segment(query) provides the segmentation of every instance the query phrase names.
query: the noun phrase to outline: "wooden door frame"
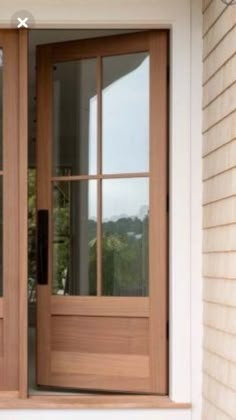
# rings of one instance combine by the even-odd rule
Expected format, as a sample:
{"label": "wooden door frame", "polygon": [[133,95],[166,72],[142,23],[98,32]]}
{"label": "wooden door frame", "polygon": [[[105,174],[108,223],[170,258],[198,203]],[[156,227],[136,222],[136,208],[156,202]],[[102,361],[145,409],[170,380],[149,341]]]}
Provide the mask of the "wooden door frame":
{"label": "wooden door frame", "polygon": [[[23,145],[27,145],[27,113],[23,115],[27,108],[19,97],[26,98],[27,92],[21,82],[22,69],[20,67],[20,56],[21,52],[22,40],[26,36],[24,31],[12,30],[0,30],[0,46],[3,50],[3,87],[3,169],[0,174],[3,178],[3,220],[4,224],[3,235],[3,281],[4,285],[3,296],[0,300],[0,316],[3,320],[3,359],[4,363],[2,367],[2,387],[10,392],[17,391],[23,377],[27,377],[27,371],[23,373],[23,363],[22,350],[25,354],[27,342],[27,335],[21,335],[23,328],[26,334],[26,322],[21,316],[27,316],[27,304],[20,307],[19,296],[27,297],[27,291],[26,287],[27,279],[27,274],[22,272],[22,268],[27,266],[27,195],[23,194],[27,186],[27,170],[23,174],[19,156]],[[25,158],[27,165],[27,149],[24,150]],[[27,72],[24,67],[25,76],[27,79]],[[26,224],[22,226],[23,218]],[[21,85],[24,89],[22,92]]]}
{"label": "wooden door frame", "polygon": [[[28,297],[28,289],[27,268],[28,264],[27,247],[27,215],[28,211],[27,182],[28,173],[27,166],[28,135],[27,131],[28,121],[28,96],[27,92],[28,78],[28,34],[26,30],[18,30],[18,54],[19,59],[18,64],[18,81],[19,85],[18,92],[20,99],[18,103],[18,113],[19,117],[18,128],[19,150],[18,148],[19,194],[18,200],[19,206],[19,232],[18,236],[19,256],[19,333],[21,338],[19,348],[19,397],[25,399],[28,395],[28,347],[27,343],[28,329]],[[163,140],[161,147],[165,154],[166,152],[165,148],[167,144],[167,106],[163,113],[158,105],[156,111],[161,111],[160,116],[160,124],[157,131],[151,131],[151,137],[160,136]],[[165,83],[161,84],[155,81],[151,97],[151,101],[155,94],[161,92],[165,96],[164,101],[167,101],[167,92]],[[165,339],[166,329],[157,330],[157,326],[160,321],[156,318],[157,324],[153,324],[151,328],[155,331],[154,338],[156,340],[158,336]],[[166,258],[166,245],[163,249],[158,248],[157,252],[160,254],[164,252],[163,264],[160,268],[162,274],[167,271]],[[166,318],[167,307],[165,285],[159,284],[165,295],[164,303],[160,302],[163,308],[162,317]],[[151,67],[151,75],[153,81],[159,71],[158,67],[153,60]],[[167,38],[164,36],[162,40],[160,35],[159,41],[165,44],[165,52],[161,59],[167,62]],[[157,301],[151,303],[151,310],[156,314]],[[163,164],[162,169],[165,169],[164,175],[158,174],[159,177],[167,176],[166,169],[166,162],[162,162]],[[163,198],[164,193],[166,198],[166,191],[164,187],[160,192],[159,198]],[[153,362],[153,370],[159,369],[158,360]],[[151,166],[155,163],[154,155],[151,154]],[[165,233],[165,241],[166,239],[166,226],[164,222],[164,229],[161,234]],[[162,215],[160,215],[160,221],[163,216],[166,221],[166,215],[162,210]],[[164,356],[167,363],[167,351],[165,355],[161,354],[162,360]],[[154,111],[150,119],[156,118]],[[166,31],[159,31],[160,34],[166,34]],[[153,360],[156,360],[156,355],[153,355]],[[164,370],[166,365],[161,365]],[[152,287],[158,287],[153,283]],[[163,101],[160,101],[162,105],[163,109]],[[171,406],[168,402],[167,407]]]}
{"label": "wooden door frame", "polygon": [[18,36],[19,38],[19,241],[19,276],[20,280],[19,287],[19,334],[20,338],[19,347],[19,398],[28,398],[28,31],[25,29],[21,29]]}
{"label": "wooden door frame", "polygon": [[[150,288],[149,301],[150,337],[149,341],[151,389],[161,395],[168,394],[167,363],[167,213],[166,207],[167,189],[167,102],[168,94],[167,89],[168,45],[168,30],[153,30],[130,34],[112,35],[112,41],[106,37],[92,39],[54,43],[39,46],[37,52],[37,98],[38,102],[37,123],[37,172],[42,175],[46,185],[42,188],[40,176],[37,177],[38,188],[37,207],[41,209],[46,209],[51,213],[51,188],[47,187],[51,185],[51,180],[59,180],[60,177],[51,177],[51,149],[48,145],[52,138],[52,79],[53,65],[58,62],[62,62],[87,58],[124,54],[147,51],[150,53],[150,173],[150,225],[149,232],[150,236],[149,281]],[[44,355],[43,362],[38,359],[38,377],[39,383],[49,384],[50,360],[50,350],[48,345],[50,337],[51,314],[37,306],[37,328],[40,338],[38,351]],[[36,288],[40,301],[45,303],[45,307],[50,308],[52,299],[50,283],[46,286]],[[50,248],[48,255],[49,263],[49,270],[48,275],[50,280],[52,272]],[[72,176],[73,180],[85,178],[81,176]],[[49,243],[51,243],[52,232],[49,228]],[[98,67],[97,79],[100,83],[100,76]],[[100,118],[98,124],[98,132],[100,132]],[[101,290],[101,278],[100,286],[97,290]],[[100,143],[97,148],[100,150]]]}

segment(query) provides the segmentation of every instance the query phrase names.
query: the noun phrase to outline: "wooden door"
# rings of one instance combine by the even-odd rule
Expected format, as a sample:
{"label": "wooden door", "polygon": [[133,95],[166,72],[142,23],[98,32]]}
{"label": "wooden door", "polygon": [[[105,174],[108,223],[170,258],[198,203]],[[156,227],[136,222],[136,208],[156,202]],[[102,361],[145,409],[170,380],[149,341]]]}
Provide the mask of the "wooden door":
{"label": "wooden door", "polygon": [[18,303],[19,293],[19,260],[18,256],[19,246],[19,190],[18,186],[19,176],[18,156],[19,122],[19,61],[19,31],[13,30],[0,30],[0,390],[11,391],[19,389],[19,341],[18,337],[19,331],[19,307]]}
{"label": "wooden door", "polygon": [[162,31],[146,32],[39,46],[37,50],[37,165],[38,253],[37,320],[37,382],[41,385],[80,389],[167,394],[167,305],[166,301],[167,271],[166,229],[167,225],[166,204],[167,176],[166,172],[167,124],[167,31]]}

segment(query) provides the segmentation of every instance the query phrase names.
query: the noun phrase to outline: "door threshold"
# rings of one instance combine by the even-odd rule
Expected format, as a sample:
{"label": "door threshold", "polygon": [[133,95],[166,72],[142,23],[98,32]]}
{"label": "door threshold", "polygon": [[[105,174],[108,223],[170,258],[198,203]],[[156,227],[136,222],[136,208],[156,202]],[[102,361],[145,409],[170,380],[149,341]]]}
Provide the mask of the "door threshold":
{"label": "door threshold", "polygon": [[50,394],[49,393],[41,394],[30,393],[29,397],[25,399],[19,398],[19,394],[16,392],[0,392],[0,409],[70,409],[96,409],[100,408],[115,409],[150,408],[154,409],[191,409],[191,403],[178,403],[171,400],[168,396],[140,395],[125,395],[89,394],[70,395]]}

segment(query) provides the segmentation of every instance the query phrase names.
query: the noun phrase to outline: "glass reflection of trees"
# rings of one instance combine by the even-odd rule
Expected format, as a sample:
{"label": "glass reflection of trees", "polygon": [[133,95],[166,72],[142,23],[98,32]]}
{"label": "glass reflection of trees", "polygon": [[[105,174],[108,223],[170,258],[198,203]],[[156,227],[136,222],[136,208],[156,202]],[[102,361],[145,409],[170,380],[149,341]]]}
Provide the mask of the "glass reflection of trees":
{"label": "glass reflection of trees", "polygon": [[[112,296],[148,296],[148,231],[149,217],[147,208],[141,208],[139,214],[143,214],[139,217],[137,216],[132,217],[123,215],[114,220],[109,220],[103,221],[102,228],[102,263],[103,295]],[[67,294],[66,280],[68,268],[70,264],[70,200],[66,193],[55,187],[53,194],[57,196],[56,200],[59,205],[54,210],[54,219],[56,222],[54,226],[54,235],[57,259],[54,269],[54,288],[53,292],[57,294]],[[31,303],[35,300],[36,256],[36,246],[35,242],[36,228],[35,170],[29,170],[29,208],[28,212],[29,218],[29,299]],[[89,256],[89,285],[90,295],[96,295],[97,239],[96,240],[97,228],[97,222],[91,218],[88,222]]]}

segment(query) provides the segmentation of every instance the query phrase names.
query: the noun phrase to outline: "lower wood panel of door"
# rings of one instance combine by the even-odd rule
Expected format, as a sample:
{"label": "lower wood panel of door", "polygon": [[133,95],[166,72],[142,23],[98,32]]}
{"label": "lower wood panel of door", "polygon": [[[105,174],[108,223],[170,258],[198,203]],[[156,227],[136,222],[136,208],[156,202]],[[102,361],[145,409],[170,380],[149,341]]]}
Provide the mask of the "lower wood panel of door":
{"label": "lower wood panel of door", "polygon": [[54,386],[65,387],[72,387],[90,389],[96,389],[99,383],[99,389],[115,391],[124,388],[124,381],[126,391],[141,392],[148,392],[150,388],[150,374],[148,340],[149,330],[149,318],[114,317],[66,316],[51,316],[51,350],[50,354],[51,360],[50,384]]}

